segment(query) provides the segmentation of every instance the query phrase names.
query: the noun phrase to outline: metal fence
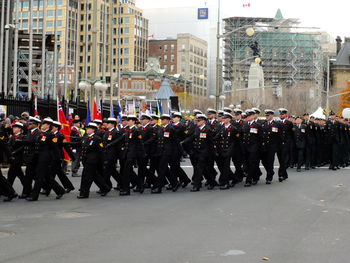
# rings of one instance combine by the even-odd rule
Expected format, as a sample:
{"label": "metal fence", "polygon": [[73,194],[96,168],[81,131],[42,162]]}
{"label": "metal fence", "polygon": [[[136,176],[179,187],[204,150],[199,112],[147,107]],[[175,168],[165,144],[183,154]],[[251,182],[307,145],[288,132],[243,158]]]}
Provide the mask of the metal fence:
{"label": "metal fence", "polygon": [[[30,100],[26,99],[11,98],[0,95],[0,105],[4,105],[7,106],[7,116],[11,115],[16,116],[20,116],[22,112],[27,112],[31,115],[35,114],[34,113],[34,98]],[[57,101],[49,99],[37,99],[37,104],[38,114],[43,118],[50,117],[57,120]],[[87,114],[87,103],[79,101],[72,102],[72,101],[69,102],[63,99],[61,102],[61,104],[64,111],[65,112],[69,111],[66,109],[73,109],[73,116],[77,114],[81,119],[85,119]],[[110,116],[110,104],[103,103],[101,108],[103,117],[106,118]],[[116,109],[116,107],[113,108]]]}

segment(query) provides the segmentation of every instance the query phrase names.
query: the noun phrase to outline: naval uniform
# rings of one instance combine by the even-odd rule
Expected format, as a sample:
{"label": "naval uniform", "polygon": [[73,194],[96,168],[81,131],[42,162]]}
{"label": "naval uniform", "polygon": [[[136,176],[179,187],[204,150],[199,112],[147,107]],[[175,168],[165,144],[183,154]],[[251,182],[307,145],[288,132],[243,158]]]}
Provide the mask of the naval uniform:
{"label": "naval uniform", "polygon": [[98,135],[92,134],[84,137],[82,141],[81,159],[84,168],[82,173],[80,191],[80,197],[89,197],[90,188],[93,182],[97,185],[102,193],[106,193],[110,191],[110,189],[104,180],[100,172],[100,165],[102,162],[102,149],[103,147],[102,140]]}
{"label": "naval uniform", "polygon": [[245,123],[244,124],[242,130],[245,160],[247,161],[247,165],[248,173],[246,179],[246,185],[248,186],[252,184],[256,184],[259,180],[260,174],[259,164],[260,160],[260,151],[259,153],[261,138],[261,126],[255,121],[250,121]]}
{"label": "naval uniform", "polygon": [[261,131],[262,135],[261,140],[261,160],[267,174],[266,179],[267,182],[271,182],[273,180],[275,155],[278,149],[278,146],[280,142],[280,133],[279,126],[277,122],[273,120],[269,121],[265,121],[261,126]]}

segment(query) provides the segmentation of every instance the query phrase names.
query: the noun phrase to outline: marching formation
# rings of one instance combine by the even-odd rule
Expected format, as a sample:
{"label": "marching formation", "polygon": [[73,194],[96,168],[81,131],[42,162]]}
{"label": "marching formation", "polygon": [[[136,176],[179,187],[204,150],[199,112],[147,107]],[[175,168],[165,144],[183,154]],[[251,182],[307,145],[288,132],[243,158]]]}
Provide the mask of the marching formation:
{"label": "marching formation", "polygon": [[[10,122],[3,122],[0,132],[0,145],[3,161],[9,163],[7,178],[0,173],[0,195],[6,196],[4,201],[10,201],[17,197],[31,201],[37,201],[40,195],[48,195],[54,190],[57,200],[75,189],[67,174],[67,163],[64,159],[65,154],[70,155],[72,177],[82,177],[77,199],[89,198],[91,184],[95,183],[99,189],[98,194],[105,196],[113,189],[118,190],[120,196],[130,195],[131,191],[142,194],[146,188],[150,188],[152,194],[160,194],[165,189],[175,192],[192,184],[191,192],[200,191],[205,186],[209,191],[217,187],[221,190],[227,190],[242,182],[246,188],[258,184],[263,174],[260,162],[266,171],[265,184],[272,184],[275,173],[275,161],[276,155],[278,160],[278,181],[283,183],[288,177],[288,168],[301,172],[302,166],[306,170],[328,165],[330,170],[336,170],[350,165],[350,125],[348,121],[331,113],[329,119],[316,119],[308,114],[301,116],[288,116],[288,109],[279,109],[277,117],[274,110],[265,109],[263,118],[260,110],[256,108],[246,110],[225,108],[221,112],[209,108],[205,114],[195,109],[191,118],[178,113],[158,115],[141,114],[139,119],[135,115],[121,116],[120,120],[112,118],[90,122],[84,127],[78,116],[72,121],[70,140],[66,140],[61,132],[62,124],[49,118],[42,119],[26,116]],[[182,160],[188,156],[193,167],[192,179],[181,167]],[[18,196],[12,186],[17,177],[23,186],[22,194]],[[79,170],[81,163],[83,167],[81,176]]]}

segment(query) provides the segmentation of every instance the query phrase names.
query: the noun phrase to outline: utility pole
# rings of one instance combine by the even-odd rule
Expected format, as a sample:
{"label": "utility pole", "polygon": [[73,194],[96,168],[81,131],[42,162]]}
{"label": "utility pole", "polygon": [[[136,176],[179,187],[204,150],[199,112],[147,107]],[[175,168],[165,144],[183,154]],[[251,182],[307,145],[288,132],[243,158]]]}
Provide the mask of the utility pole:
{"label": "utility pole", "polygon": [[32,75],[33,57],[33,15],[34,1],[32,0],[30,0],[30,4],[29,21],[29,58],[28,77],[28,98],[31,99],[32,97]]}
{"label": "utility pole", "polygon": [[5,5],[4,1],[2,1],[1,8],[1,21],[0,28],[1,26],[0,33],[0,91],[3,92],[3,57],[4,45],[3,47],[4,41],[4,31],[5,23],[4,25],[5,13]]}
{"label": "utility pole", "polygon": [[[4,89],[4,93],[5,97],[7,95],[8,87],[8,76],[9,68],[8,64],[9,60],[9,54],[7,53],[9,50],[9,45],[10,31],[10,27],[7,31],[6,29],[5,38],[5,46],[6,54],[5,52],[4,75],[4,80],[3,84]],[[6,26],[10,24],[10,12],[11,0],[7,0],[6,22]],[[4,4],[5,0],[4,2],[3,0],[3,6]],[[3,12],[3,16],[5,15]]]}
{"label": "utility pole", "polygon": [[221,2],[222,1],[218,0],[218,9],[217,32],[217,39],[216,65],[216,96],[215,101],[216,99],[215,105],[217,111],[219,109],[219,105],[220,87],[220,10]]}
{"label": "utility pole", "polygon": [[326,100],[326,118],[330,117],[329,116],[329,100],[330,96],[329,98],[330,86],[330,60],[331,59],[327,58],[327,83]]}
{"label": "utility pole", "polygon": [[18,9],[19,5],[19,0],[16,0],[16,12],[15,25],[14,48],[14,53],[13,72],[13,96],[16,97],[17,95],[18,76],[17,71],[18,73],[18,25],[19,13]]}
{"label": "utility pole", "polygon": [[57,72],[58,54],[58,43],[57,24],[57,0],[54,0],[55,11],[54,30],[55,41],[54,46],[54,59],[53,64],[54,62],[53,82],[53,99],[56,100],[57,96]]}
{"label": "utility pole", "polygon": [[63,94],[64,98],[66,98],[66,94],[68,87],[68,69],[69,51],[69,33],[70,29],[69,20],[69,0],[67,0],[66,3],[66,19],[65,24],[66,22],[65,39],[65,51],[64,56],[65,54],[64,63],[64,83]]}
{"label": "utility pole", "polygon": [[43,2],[43,17],[42,36],[42,57],[41,76],[41,95],[42,99],[44,99],[45,93],[45,86],[46,62],[46,9],[47,1],[45,0]]}
{"label": "utility pole", "polygon": [[78,8],[76,28],[75,45],[75,66],[74,73],[75,71],[75,76],[74,81],[75,79],[74,88],[74,99],[76,102],[76,99],[78,95],[79,74],[79,66],[78,68],[79,62],[79,35],[80,17],[81,8],[80,5],[80,0],[78,0]]}

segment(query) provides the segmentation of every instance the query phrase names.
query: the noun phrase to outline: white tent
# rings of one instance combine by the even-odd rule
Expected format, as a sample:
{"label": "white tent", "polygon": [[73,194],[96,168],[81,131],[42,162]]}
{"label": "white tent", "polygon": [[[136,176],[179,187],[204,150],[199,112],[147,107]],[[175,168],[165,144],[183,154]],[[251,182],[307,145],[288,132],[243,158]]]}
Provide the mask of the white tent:
{"label": "white tent", "polygon": [[312,114],[309,116],[312,116],[316,118],[320,118],[325,119],[326,117],[323,112],[323,109],[321,107],[317,107],[319,108]]}

